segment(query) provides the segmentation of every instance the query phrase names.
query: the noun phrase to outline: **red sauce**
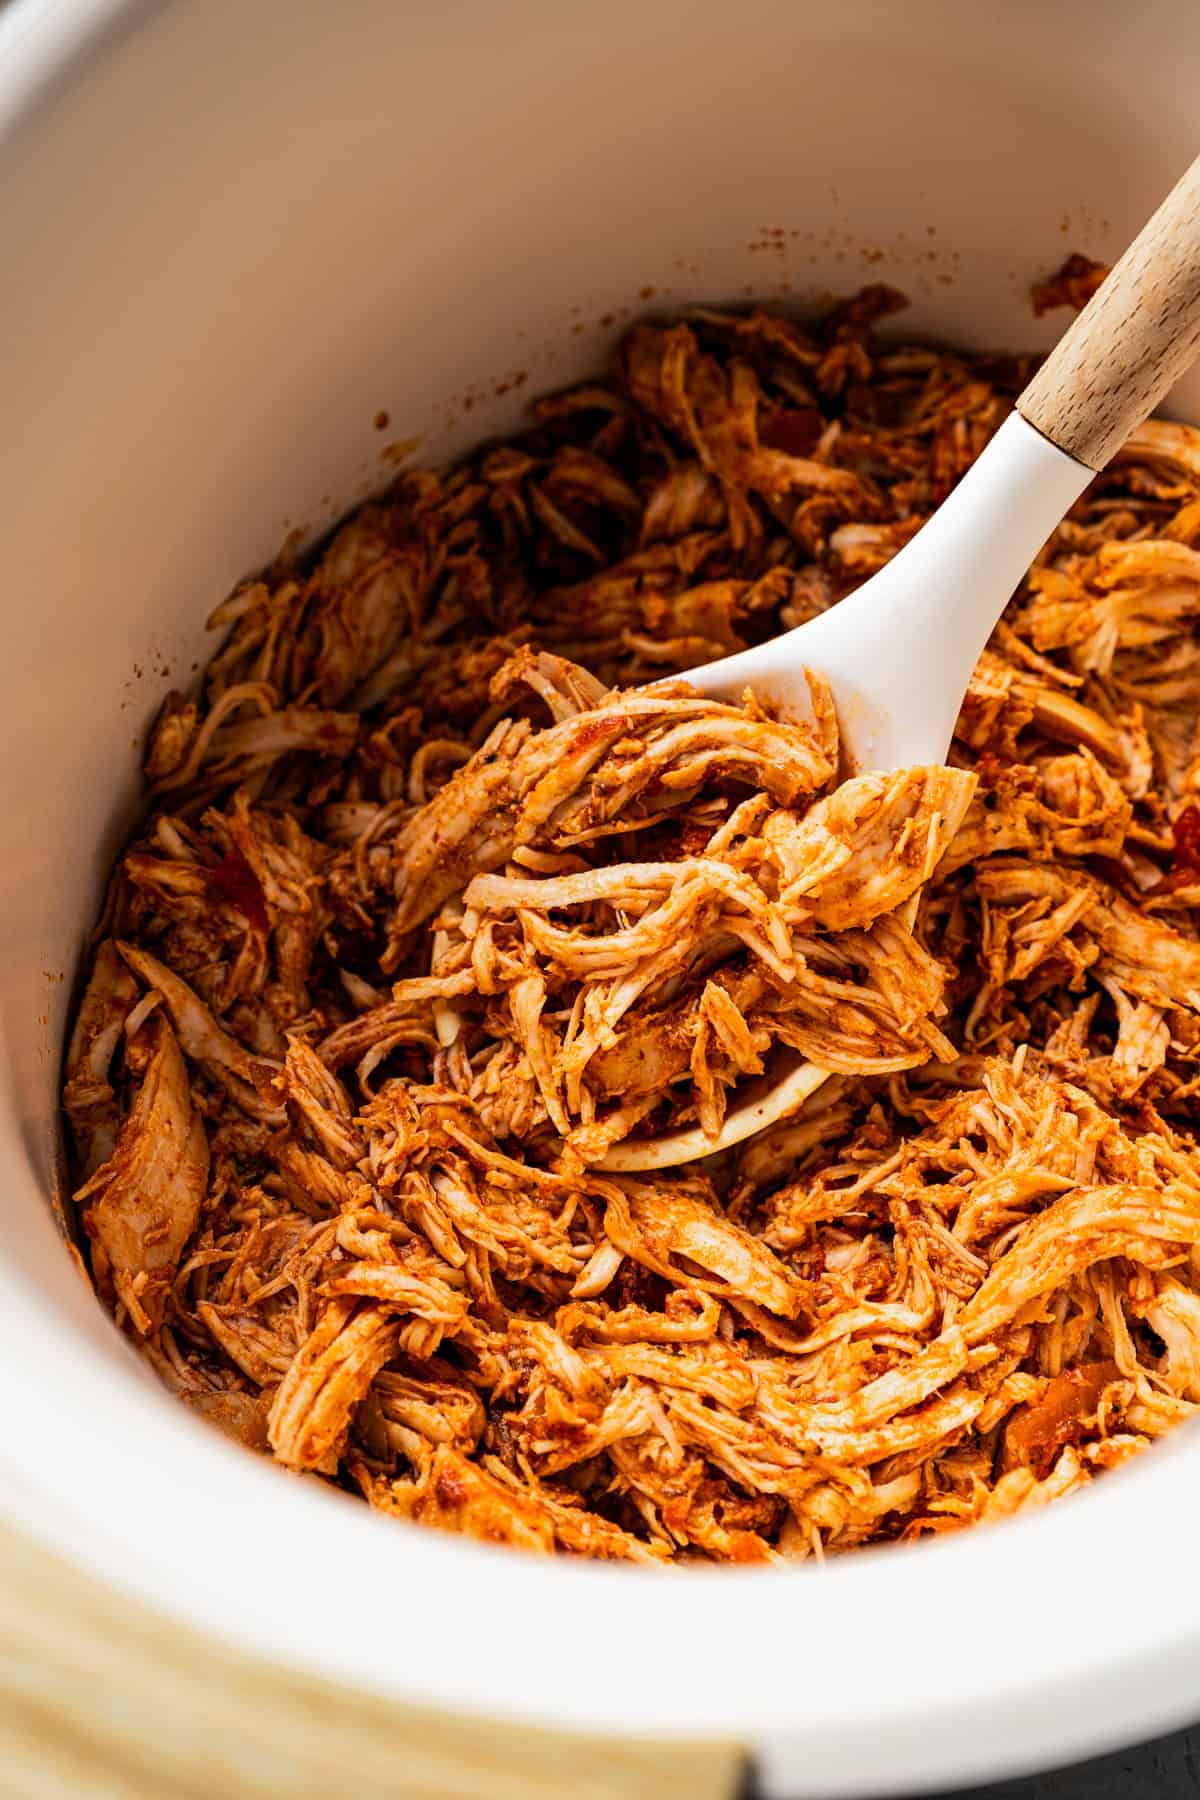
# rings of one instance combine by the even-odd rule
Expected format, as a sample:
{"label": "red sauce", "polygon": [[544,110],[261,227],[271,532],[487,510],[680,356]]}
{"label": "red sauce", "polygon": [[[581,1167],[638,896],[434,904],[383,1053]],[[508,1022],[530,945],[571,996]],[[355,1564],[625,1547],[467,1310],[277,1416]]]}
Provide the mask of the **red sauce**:
{"label": "red sauce", "polygon": [[1171,826],[1174,845],[1174,863],[1177,868],[1184,865],[1190,873],[1200,871],[1200,808],[1193,804],[1186,805]]}
{"label": "red sauce", "polygon": [[435,1481],[435,1490],[438,1501],[450,1510],[462,1508],[470,1499],[470,1487],[454,1469],[445,1468],[440,1471]]}
{"label": "red sauce", "polygon": [[1144,897],[1152,898],[1200,884],[1200,808],[1190,803],[1181,812],[1171,826],[1173,842],[1172,864],[1158,883],[1144,891]]}
{"label": "red sauce", "polygon": [[1041,1399],[1018,1408],[1009,1418],[1005,1431],[1002,1462],[1005,1469],[1022,1466],[1030,1467],[1039,1480],[1047,1478],[1061,1448],[1080,1441],[1095,1414],[1106,1387],[1121,1376],[1114,1361],[1104,1360],[1068,1369],[1051,1380]]}
{"label": "red sauce", "polygon": [[579,754],[585,752],[611,735],[613,728],[613,721],[611,717],[601,715],[590,718],[585,718],[574,736],[571,746],[571,754]]}
{"label": "red sauce", "polygon": [[218,899],[230,903],[240,910],[252,928],[264,934],[270,929],[264,894],[260,882],[244,856],[238,850],[231,850],[208,874],[209,891]]}
{"label": "red sauce", "polygon": [[760,428],[759,439],[763,446],[792,456],[803,457],[809,456],[818,443],[824,426],[823,415],[814,407],[785,408],[779,407],[767,414]]}

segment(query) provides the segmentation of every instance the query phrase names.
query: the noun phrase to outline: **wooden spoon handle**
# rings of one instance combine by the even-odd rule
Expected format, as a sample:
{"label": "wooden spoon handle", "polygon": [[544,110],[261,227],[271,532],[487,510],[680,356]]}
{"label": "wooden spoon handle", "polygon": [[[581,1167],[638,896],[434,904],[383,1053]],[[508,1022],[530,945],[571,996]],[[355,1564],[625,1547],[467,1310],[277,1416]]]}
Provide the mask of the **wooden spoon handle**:
{"label": "wooden spoon handle", "polygon": [[1017,411],[1055,445],[1092,469],[1102,469],[1129,433],[1144,421],[1200,350],[1200,157],[1174,187],[1053,350],[1017,401]]}

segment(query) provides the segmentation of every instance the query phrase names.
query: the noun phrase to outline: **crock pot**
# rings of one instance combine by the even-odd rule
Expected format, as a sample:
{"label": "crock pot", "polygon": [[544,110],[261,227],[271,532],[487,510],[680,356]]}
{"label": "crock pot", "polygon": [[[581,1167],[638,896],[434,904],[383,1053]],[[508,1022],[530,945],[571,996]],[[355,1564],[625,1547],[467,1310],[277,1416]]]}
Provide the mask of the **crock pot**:
{"label": "crock pot", "polygon": [[[61,1038],[80,947],[134,797],[138,743],[163,689],[191,678],[209,608],[289,532],[314,533],[386,478],[400,455],[438,460],[518,422],[529,395],[585,373],[638,313],[754,296],[802,310],[819,295],[886,278],[912,297],[903,331],[984,345],[1046,345],[1063,321],[1031,319],[1027,288],[1074,250],[1113,256],[1192,156],[1200,14],[1184,0],[1140,10],[1109,0],[962,8],[951,0],[742,1],[608,0],[600,7],[471,0],[178,0],[174,5],[15,0],[0,14],[0,471],[2,663],[0,1242],[0,1507],[14,1523],[121,1589],[226,1642],[426,1707],[597,1733],[737,1740],[748,1748],[767,1796],[900,1793],[1063,1761],[1166,1728],[1200,1712],[1200,1437],[1187,1430],[1079,1500],[996,1529],[786,1572],[640,1571],[532,1559],[400,1526],[228,1447],[155,1387],[97,1306],[63,1237],[56,1104]],[[1200,383],[1172,406],[1200,419]]]}

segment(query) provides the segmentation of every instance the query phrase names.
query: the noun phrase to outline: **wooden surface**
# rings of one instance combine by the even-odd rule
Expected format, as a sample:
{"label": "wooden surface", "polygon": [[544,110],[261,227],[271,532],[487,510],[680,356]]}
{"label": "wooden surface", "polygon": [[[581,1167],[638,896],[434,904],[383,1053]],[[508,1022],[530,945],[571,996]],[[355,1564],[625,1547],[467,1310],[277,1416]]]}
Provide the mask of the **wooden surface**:
{"label": "wooden surface", "polygon": [[1017,400],[1017,410],[1048,439],[1091,468],[1101,469],[1130,432],[1145,420],[1200,351],[1200,162],[1197,158],[1133,242]]}
{"label": "wooden surface", "polygon": [[[63,1564],[6,1528],[0,1526],[0,1795],[6,1800],[344,1800],[637,1800],[678,1795],[690,1800],[733,1800],[742,1775],[742,1756],[732,1745],[667,1745],[578,1738],[545,1731],[460,1721],[393,1705],[259,1662],[178,1627]],[[504,1626],[499,1620],[487,1643],[463,1646],[463,1656],[504,1656]],[[419,1621],[399,1617],[396,1631],[419,1630]]]}

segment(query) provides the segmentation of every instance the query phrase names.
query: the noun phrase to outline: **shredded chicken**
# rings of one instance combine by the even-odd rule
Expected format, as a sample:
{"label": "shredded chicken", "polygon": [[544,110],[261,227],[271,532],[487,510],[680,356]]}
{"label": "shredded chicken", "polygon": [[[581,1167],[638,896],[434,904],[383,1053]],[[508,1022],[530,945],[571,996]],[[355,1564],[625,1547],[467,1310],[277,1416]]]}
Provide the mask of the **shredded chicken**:
{"label": "shredded chicken", "polygon": [[[1200,1406],[1200,727],[1200,431],[1152,422],[1095,482],[1028,572],[973,675],[948,766],[839,778],[836,718],[819,681],[808,725],[697,695],[685,672],[832,606],[908,541],[996,430],[1032,363],[885,343],[873,329],[899,298],[877,287],[848,300],[812,331],[758,311],[635,328],[612,377],[541,401],[528,433],[445,472],[406,473],[311,560],[245,583],[213,616],[222,639],[196,694],[167,699],[146,749],[147,816],[114,871],[68,1053],[64,1096],[80,1172],[76,1197],[98,1291],[138,1350],[186,1405],[250,1450],[353,1491],[396,1517],[522,1549],[648,1562],[793,1560],[995,1520],[1079,1490]],[[715,1136],[737,1086],[797,1053],[832,1072],[807,1109],[737,1151],[655,1177],[612,1176],[599,1166],[619,1139],[689,1122]],[[1103,272],[1076,259],[1039,291],[1039,304],[1082,303]]]}

